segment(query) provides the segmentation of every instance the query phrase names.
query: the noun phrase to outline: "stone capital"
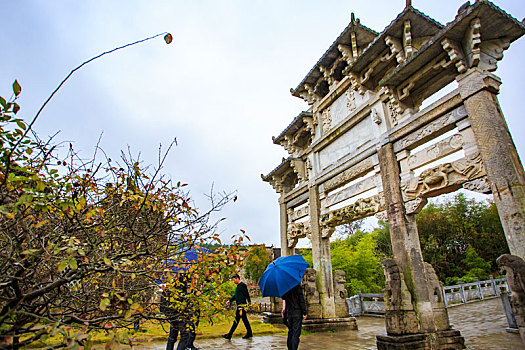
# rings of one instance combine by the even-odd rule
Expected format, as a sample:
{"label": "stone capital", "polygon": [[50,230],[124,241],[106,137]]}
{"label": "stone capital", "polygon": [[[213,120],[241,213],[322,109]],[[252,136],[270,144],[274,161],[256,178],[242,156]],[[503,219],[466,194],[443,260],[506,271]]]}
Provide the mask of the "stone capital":
{"label": "stone capital", "polygon": [[493,74],[489,72],[484,71],[478,68],[471,68],[463,75],[458,76],[457,80],[459,87],[459,93],[463,100],[465,100],[476,93],[482,90],[487,90],[495,94],[499,94],[499,87],[502,83],[500,78]]}

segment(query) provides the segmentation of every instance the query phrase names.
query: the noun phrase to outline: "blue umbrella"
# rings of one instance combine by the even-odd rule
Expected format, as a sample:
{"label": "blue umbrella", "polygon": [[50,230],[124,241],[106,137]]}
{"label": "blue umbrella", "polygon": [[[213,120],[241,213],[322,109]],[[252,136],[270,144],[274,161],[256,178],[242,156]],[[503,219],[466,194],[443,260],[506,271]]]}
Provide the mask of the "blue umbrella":
{"label": "blue umbrella", "polygon": [[268,265],[259,282],[259,286],[263,297],[269,296],[278,297],[282,297],[287,292],[300,283],[308,264],[301,255],[290,255],[292,256],[280,257]]}
{"label": "blue umbrella", "polygon": [[[173,272],[186,272],[189,268],[191,263],[197,263],[198,257],[212,251],[208,249],[203,247],[196,248],[192,247],[190,248],[180,248],[175,252],[180,256],[179,259],[167,259],[162,261]],[[154,281],[158,284],[165,283],[165,276],[161,276],[160,279]]]}

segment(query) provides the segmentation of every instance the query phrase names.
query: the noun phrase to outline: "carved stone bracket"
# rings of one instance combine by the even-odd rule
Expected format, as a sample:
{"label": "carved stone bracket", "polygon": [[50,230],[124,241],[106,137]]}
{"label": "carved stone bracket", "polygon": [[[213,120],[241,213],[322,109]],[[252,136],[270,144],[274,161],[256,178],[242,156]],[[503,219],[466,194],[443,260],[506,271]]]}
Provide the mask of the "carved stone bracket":
{"label": "carved stone bracket", "polygon": [[468,28],[467,35],[465,45],[467,49],[467,54],[468,60],[470,67],[475,67],[479,64],[481,56],[481,22],[480,18],[474,18],[470,23],[469,30]]}
{"label": "carved stone bracket", "polygon": [[461,74],[466,72],[467,68],[462,50],[459,45],[459,44],[452,40],[445,38],[441,43],[443,48],[449,56],[451,62],[455,64],[458,71]]}
{"label": "carved stone bracket", "polygon": [[325,79],[328,83],[330,88],[334,86],[337,81],[335,79],[333,75],[337,66],[339,62],[337,59],[332,66],[333,67],[327,67],[319,65],[319,69],[320,71],[323,75]]}
{"label": "carved stone bracket", "polygon": [[484,194],[488,194],[492,193],[490,184],[486,176],[470,181],[466,182],[461,186],[465,189],[476,192]]}
{"label": "carved stone bracket", "polygon": [[510,47],[510,41],[504,38],[502,39],[496,39],[488,41],[481,42],[481,61],[478,66],[483,69],[492,72],[497,69],[497,62],[503,58],[503,52]]}
{"label": "carved stone bracket", "polygon": [[305,181],[308,180],[308,173],[307,173],[305,161],[299,158],[295,159],[291,159],[291,165],[294,171],[297,175],[299,182]]}
{"label": "carved stone bracket", "polygon": [[310,226],[310,220],[305,222],[297,223],[292,222],[288,224],[287,231],[287,240],[289,248],[294,248],[300,238],[304,238],[311,235]]}
{"label": "carved stone bracket", "polygon": [[335,228],[334,227],[324,226],[321,229],[321,234],[322,238],[330,238],[335,230]]}
{"label": "carved stone bracket", "polygon": [[388,221],[388,216],[386,210],[376,213],[375,217],[378,219],[378,220],[386,222]]}
{"label": "carved stone bracket", "polygon": [[414,49],[412,45],[411,24],[410,20],[406,20],[404,23],[403,38],[405,57],[409,57],[414,53]]}
{"label": "carved stone bracket", "polygon": [[306,126],[306,128],[310,133],[313,137],[315,134],[315,130],[317,125],[317,121],[311,116],[303,116],[303,121]]}
{"label": "carved stone bracket", "polygon": [[392,126],[397,125],[399,117],[401,116],[403,112],[403,108],[402,108],[399,100],[394,90],[395,89],[393,89],[389,87],[385,87],[384,91],[388,98],[387,106],[389,110],[391,119]]}
{"label": "carved stone bracket", "polygon": [[399,64],[404,62],[405,61],[405,57],[403,48],[402,44],[400,40],[394,37],[388,36],[386,36],[385,41],[386,45],[390,48],[391,55],[388,57],[392,57],[395,56],[398,63]]}
{"label": "carved stone bracket", "polygon": [[429,201],[425,198],[416,198],[416,199],[406,202],[405,205],[406,215],[411,215],[419,213],[427,203]]}
{"label": "carved stone bracket", "polygon": [[279,193],[285,193],[290,191],[294,188],[297,183],[298,178],[291,167],[288,167],[287,169],[277,174],[274,174],[268,178],[261,174],[262,180],[269,182],[274,189]]}
{"label": "carved stone bracket", "polygon": [[304,99],[309,105],[312,105],[316,103],[321,97],[315,93],[314,88],[312,85],[306,83],[302,86],[304,86],[305,91],[301,93],[300,92],[300,97]]}
{"label": "carved stone bracket", "polygon": [[349,65],[351,64],[353,60],[352,49],[351,47],[347,45],[339,44],[337,47],[340,52],[341,53],[343,58],[347,63]]}
{"label": "carved stone bracket", "polygon": [[360,95],[364,95],[366,91],[366,88],[360,83],[360,79],[359,78],[356,74],[352,73],[349,73],[350,80],[351,82],[351,86],[353,90],[358,92]]}

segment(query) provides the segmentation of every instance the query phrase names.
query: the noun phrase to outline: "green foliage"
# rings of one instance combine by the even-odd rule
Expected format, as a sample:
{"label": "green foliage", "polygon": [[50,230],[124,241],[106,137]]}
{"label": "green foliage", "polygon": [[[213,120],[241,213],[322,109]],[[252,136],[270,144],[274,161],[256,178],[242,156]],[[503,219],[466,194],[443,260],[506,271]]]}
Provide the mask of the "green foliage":
{"label": "green foliage", "polygon": [[253,281],[258,282],[265,270],[270,261],[269,260],[265,245],[255,245],[251,247],[248,252],[244,261],[244,265],[246,276],[249,279]]}
{"label": "green foliage", "polygon": [[332,267],[333,270],[341,269],[345,271],[347,281],[346,286],[350,295],[356,294],[359,288],[364,293],[379,292],[383,289],[384,285],[381,263],[382,258],[377,249],[376,234],[365,232],[357,230],[357,232],[345,239],[338,239],[331,243]]}
{"label": "green foliage", "polygon": [[460,192],[451,200],[442,204],[429,204],[417,215],[417,222],[423,255],[425,260],[433,265],[440,280],[445,281],[450,277],[459,276],[471,276],[474,272],[482,275],[477,277],[482,278],[498,270],[495,261],[499,255],[509,252],[507,246],[495,204],[491,201],[481,202],[467,198]]}

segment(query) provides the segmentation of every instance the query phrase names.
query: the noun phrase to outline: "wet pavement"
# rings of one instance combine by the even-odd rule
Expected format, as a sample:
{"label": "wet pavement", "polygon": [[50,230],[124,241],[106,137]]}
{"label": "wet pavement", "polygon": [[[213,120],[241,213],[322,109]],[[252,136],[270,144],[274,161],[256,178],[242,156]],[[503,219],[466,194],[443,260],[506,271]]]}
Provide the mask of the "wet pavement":
{"label": "wet pavement", "polygon": [[[455,329],[460,330],[466,341],[467,348],[471,350],[496,350],[509,349],[516,350],[525,349],[518,334],[506,332],[507,322],[503,310],[502,304],[499,298],[448,308],[450,321]],[[299,350],[357,350],[376,349],[375,335],[385,332],[384,318],[368,317],[358,317],[357,321],[359,330],[355,331],[342,331],[305,334],[301,336]],[[256,336],[250,339],[235,338],[230,341],[221,338],[217,339],[197,339],[195,343],[200,349],[243,350],[255,350],[286,349],[286,335],[267,335],[265,336]],[[165,343],[152,343],[140,348],[144,349],[154,349],[159,350],[165,348]]]}

